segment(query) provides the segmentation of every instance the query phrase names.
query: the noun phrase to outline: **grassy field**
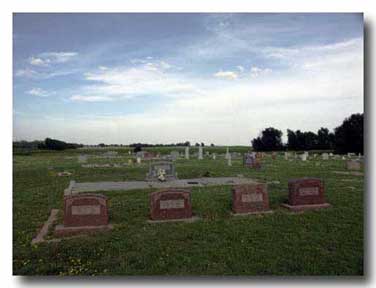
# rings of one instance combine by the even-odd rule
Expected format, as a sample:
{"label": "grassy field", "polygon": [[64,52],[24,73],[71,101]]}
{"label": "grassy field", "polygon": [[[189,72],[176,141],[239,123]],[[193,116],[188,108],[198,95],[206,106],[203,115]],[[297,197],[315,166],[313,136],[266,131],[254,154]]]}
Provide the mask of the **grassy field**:
{"label": "grassy field", "polygon": [[[332,171],[345,171],[345,160],[332,160],[286,161],[281,153],[275,161],[269,156],[263,160],[263,168],[258,171],[243,167],[240,159],[232,161],[233,166],[229,167],[223,158],[199,160],[195,159],[175,161],[179,178],[199,177],[209,172],[212,177],[242,175],[269,182],[268,189],[271,208],[275,213],[259,216],[231,217],[231,200],[230,187],[193,188],[192,193],[193,212],[203,219],[193,223],[174,223],[152,224],[147,223],[149,211],[149,194],[152,190],[104,192],[109,198],[110,221],[114,226],[113,232],[64,240],[58,243],[29,244],[53,208],[63,209],[63,191],[74,178],[77,182],[96,181],[108,181],[143,180],[147,171],[147,163],[137,166],[117,168],[82,168],[75,157],[81,153],[99,154],[105,150],[82,149],[73,151],[33,153],[29,156],[15,155],[13,162],[13,270],[16,275],[310,275],[363,275],[363,245],[364,239],[363,216],[363,176],[339,175]],[[293,214],[279,207],[281,203],[287,200],[287,179],[305,176],[320,177],[325,183],[327,200],[334,207],[324,210]],[[127,162],[127,148],[117,150],[123,159],[89,159],[89,163]],[[69,177],[57,177],[56,172],[67,171],[74,173]],[[163,147],[157,150],[163,153],[179,149]],[[246,152],[248,147],[237,147],[229,151]],[[214,148],[218,152],[225,153],[225,148]]]}

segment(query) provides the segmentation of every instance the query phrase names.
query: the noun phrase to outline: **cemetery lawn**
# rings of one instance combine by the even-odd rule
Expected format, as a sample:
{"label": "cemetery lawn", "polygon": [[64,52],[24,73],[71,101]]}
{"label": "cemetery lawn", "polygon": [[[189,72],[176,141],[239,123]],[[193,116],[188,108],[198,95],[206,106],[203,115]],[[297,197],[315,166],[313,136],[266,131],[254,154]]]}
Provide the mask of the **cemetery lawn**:
{"label": "cemetery lawn", "polygon": [[[311,158],[305,162],[297,160],[285,161],[281,152],[275,161],[268,155],[263,161],[263,167],[260,171],[244,168],[241,159],[233,159],[231,168],[221,155],[215,160],[209,158],[199,161],[191,156],[190,160],[180,159],[175,162],[179,179],[204,176],[208,172],[211,177],[243,175],[252,178],[268,182],[270,208],[275,212],[271,214],[236,217],[231,216],[231,186],[192,188],[192,202],[193,212],[202,219],[193,223],[173,223],[153,224],[147,223],[149,212],[149,193],[156,190],[112,191],[102,193],[109,197],[110,223],[114,225],[112,232],[68,239],[55,243],[43,243],[31,246],[31,241],[48,217],[51,209],[60,208],[59,222],[62,218],[63,192],[71,179],[80,182],[144,180],[148,167],[147,163],[119,168],[82,168],[76,159],[79,154],[101,154],[103,149],[80,150],[34,153],[30,155],[15,155],[13,162],[13,274],[18,275],[236,275],[251,276],[274,275],[320,275],[325,276],[348,275],[363,275],[364,233],[364,213],[363,208],[364,176],[338,174],[333,171],[346,171],[344,160],[324,160]],[[333,208],[294,214],[279,206],[287,200],[288,190],[287,185],[288,179],[305,176],[322,178],[325,185],[327,202],[331,203]],[[89,159],[88,163],[127,163],[128,157],[127,148],[117,150],[123,159]],[[55,173],[64,171],[72,172],[73,176],[57,177]],[[230,147],[230,151],[246,152],[247,147]],[[212,149],[224,153],[226,148],[204,148],[204,152]],[[160,151],[164,153],[178,149],[162,147]],[[191,154],[197,148],[191,148]]]}

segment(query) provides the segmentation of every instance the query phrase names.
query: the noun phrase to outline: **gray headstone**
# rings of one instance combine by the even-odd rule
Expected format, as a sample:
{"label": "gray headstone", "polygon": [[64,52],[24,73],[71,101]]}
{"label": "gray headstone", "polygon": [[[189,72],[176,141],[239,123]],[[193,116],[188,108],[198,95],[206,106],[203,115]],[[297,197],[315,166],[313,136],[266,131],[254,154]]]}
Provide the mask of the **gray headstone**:
{"label": "gray headstone", "polygon": [[201,146],[199,146],[198,157],[199,160],[202,160],[203,158],[203,147]]}
{"label": "gray headstone", "polygon": [[189,157],[189,147],[187,147],[189,146],[185,147],[185,159],[187,159],[188,161]]}
{"label": "gray headstone", "polygon": [[172,180],[177,179],[177,174],[175,170],[175,167],[172,161],[159,161],[155,162],[151,162],[149,165],[149,171],[145,179],[150,181],[153,180],[158,180],[158,173],[161,169],[164,171],[166,180]]}

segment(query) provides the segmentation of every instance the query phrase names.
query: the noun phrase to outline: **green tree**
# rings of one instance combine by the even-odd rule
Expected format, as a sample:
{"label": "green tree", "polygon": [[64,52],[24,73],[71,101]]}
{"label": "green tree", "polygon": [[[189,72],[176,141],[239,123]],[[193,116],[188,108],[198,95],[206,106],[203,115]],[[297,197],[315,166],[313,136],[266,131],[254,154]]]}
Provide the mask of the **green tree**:
{"label": "green tree", "polygon": [[364,150],[363,127],[363,123],[364,119],[363,114],[352,114],[351,116],[345,119],[341,125],[335,128],[335,152],[342,154],[351,152],[352,153],[359,153],[363,154]]}
{"label": "green tree", "polygon": [[267,128],[262,131],[260,136],[252,140],[252,146],[255,151],[268,151],[281,150],[283,149],[282,138],[281,138],[283,133],[279,130],[272,127],[268,127],[270,128]]}

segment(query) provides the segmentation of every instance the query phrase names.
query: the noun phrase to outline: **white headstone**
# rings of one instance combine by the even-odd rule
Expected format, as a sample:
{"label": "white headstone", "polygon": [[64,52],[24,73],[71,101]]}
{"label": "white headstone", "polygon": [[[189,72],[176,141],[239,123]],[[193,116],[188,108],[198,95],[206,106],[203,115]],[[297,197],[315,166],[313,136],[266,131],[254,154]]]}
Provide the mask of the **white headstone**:
{"label": "white headstone", "polygon": [[289,152],[285,152],[284,155],[284,159],[287,160],[288,160],[289,156]]}
{"label": "white headstone", "polygon": [[229,154],[227,159],[228,161],[228,166],[232,166],[231,157],[231,155]]}
{"label": "white headstone", "polygon": [[140,164],[141,162],[141,157],[137,157],[136,160],[137,158],[137,164]]}
{"label": "white headstone", "polygon": [[185,159],[189,159],[189,147],[187,147],[189,146],[185,147]]}
{"label": "white headstone", "polygon": [[216,160],[216,154],[214,153],[212,154],[213,160]]}
{"label": "white headstone", "polygon": [[328,153],[323,153],[322,156],[323,161],[324,160],[328,160],[329,158],[329,157]]}
{"label": "white headstone", "polygon": [[225,159],[229,159],[228,158],[230,154],[229,153],[229,149],[227,146],[225,157]]}
{"label": "white headstone", "polygon": [[85,155],[79,155],[78,158],[78,162],[81,163],[86,163],[87,161],[87,156]]}
{"label": "white headstone", "polygon": [[203,158],[203,150],[202,146],[199,146],[198,157],[199,160],[202,160]]}
{"label": "white headstone", "polygon": [[307,154],[303,153],[305,154],[301,154],[300,156],[302,161],[306,161],[307,159]]}

